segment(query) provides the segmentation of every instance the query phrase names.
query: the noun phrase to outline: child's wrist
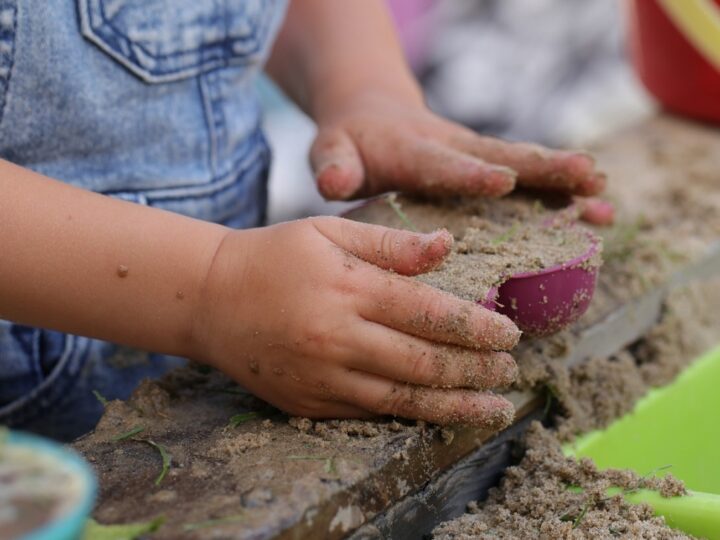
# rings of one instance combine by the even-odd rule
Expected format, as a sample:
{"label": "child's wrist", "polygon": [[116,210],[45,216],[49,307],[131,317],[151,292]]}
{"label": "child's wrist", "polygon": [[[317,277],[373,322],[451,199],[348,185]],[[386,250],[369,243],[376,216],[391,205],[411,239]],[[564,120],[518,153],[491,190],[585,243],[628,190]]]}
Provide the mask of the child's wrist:
{"label": "child's wrist", "polygon": [[214,240],[215,245],[204,265],[204,272],[197,286],[197,295],[192,307],[192,313],[189,321],[184,355],[198,361],[213,365],[215,356],[213,349],[213,333],[215,328],[221,325],[223,318],[228,316],[227,295],[233,290],[237,291],[242,285],[241,281],[246,269],[249,231],[245,231],[223,228]]}

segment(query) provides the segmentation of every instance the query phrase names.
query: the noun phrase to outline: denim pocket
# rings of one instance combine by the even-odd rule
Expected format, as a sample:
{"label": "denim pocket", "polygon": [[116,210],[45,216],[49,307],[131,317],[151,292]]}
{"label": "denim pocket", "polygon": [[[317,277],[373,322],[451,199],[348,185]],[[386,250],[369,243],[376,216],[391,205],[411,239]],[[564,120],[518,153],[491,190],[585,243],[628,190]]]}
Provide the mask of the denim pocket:
{"label": "denim pocket", "polygon": [[269,42],[277,12],[283,8],[282,0],[226,0],[222,2],[202,0],[78,0],[82,35],[146,82],[170,82],[190,77],[215,69],[230,66],[241,66],[260,63],[269,46]]}
{"label": "denim pocket", "polygon": [[5,106],[7,92],[13,67],[15,46],[15,38],[17,22],[17,9],[16,0],[0,0],[0,122],[2,119]]}
{"label": "denim pocket", "polygon": [[47,410],[59,403],[75,384],[85,362],[88,339],[68,335],[57,332],[16,325],[7,321],[0,321],[0,423],[12,426],[22,425],[33,420]]}

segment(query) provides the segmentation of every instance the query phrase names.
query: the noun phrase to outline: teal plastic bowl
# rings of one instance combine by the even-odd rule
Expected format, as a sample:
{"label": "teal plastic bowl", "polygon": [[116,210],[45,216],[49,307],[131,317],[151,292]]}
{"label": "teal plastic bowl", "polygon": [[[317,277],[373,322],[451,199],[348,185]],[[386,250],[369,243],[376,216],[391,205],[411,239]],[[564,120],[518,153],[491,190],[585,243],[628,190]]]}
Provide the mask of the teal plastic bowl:
{"label": "teal plastic bowl", "polygon": [[29,452],[50,459],[57,465],[58,469],[68,473],[79,480],[79,491],[76,503],[39,528],[30,531],[19,537],[19,540],[76,540],[81,537],[87,519],[93,507],[97,491],[97,483],[92,469],[80,456],[70,449],[62,445],[40,437],[20,432],[11,431],[6,439],[2,444],[11,447],[25,449]]}

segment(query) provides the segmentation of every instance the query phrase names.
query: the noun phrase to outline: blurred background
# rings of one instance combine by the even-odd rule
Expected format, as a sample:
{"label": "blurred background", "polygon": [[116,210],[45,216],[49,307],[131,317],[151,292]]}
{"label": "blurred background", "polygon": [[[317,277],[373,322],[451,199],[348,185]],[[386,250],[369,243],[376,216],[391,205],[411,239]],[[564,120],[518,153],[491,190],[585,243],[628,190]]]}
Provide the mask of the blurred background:
{"label": "blurred background", "polygon": [[[621,2],[604,0],[489,0],[387,0],[411,66],[424,87],[430,107],[436,112],[481,132],[512,140],[531,140],[551,146],[584,147],[601,137],[652,114],[655,106],[633,72],[627,59],[625,21]],[[273,223],[306,216],[341,212],[348,204],[325,202],[316,192],[307,157],[315,132],[314,124],[266,80],[260,85],[265,108],[266,129],[274,154],[270,185],[269,221]]]}

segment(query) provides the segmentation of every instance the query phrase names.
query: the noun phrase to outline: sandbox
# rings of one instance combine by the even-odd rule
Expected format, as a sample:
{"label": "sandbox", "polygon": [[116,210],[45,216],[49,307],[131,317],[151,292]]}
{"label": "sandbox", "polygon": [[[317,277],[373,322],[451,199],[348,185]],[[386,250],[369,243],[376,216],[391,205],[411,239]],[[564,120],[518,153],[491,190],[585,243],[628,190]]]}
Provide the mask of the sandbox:
{"label": "sandbox", "polygon": [[[524,339],[514,353],[521,372],[517,385],[504,395],[516,405],[515,425],[498,434],[461,426],[440,427],[391,418],[374,421],[317,421],[288,417],[253,398],[224,376],[195,365],[152,383],[145,383],[128,402],[110,402],[96,431],[73,444],[96,469],[101,493],[93,517],[102,524],[165,521],[150,537],[159,539],[262,538],[372,538],[415,539],[434,534],[439,538],[483,537],[464,527],[479,526],[489,511],[517,520],[533,510],[532,504],[514,508],[502,488],[488,499],[488,489],[497,485],[509,465],[518,465],[517,474],[523,474],[522,455],[513,450],[534,419],[542,420],[551,431],[534,428],[530,443],[557,448],[578,434],[603,427],[629,411],[650,387],[666,385],[693,359],[716,343],[720,330],[711,309],[720,299],[720,286],[713,276],[720,276],[720,216],[720,141],[713,130],[662,117],[608,141],[597,153],[611,180],[610,196],[618,205],[618,225],[592,233],[603,238],[603,264],[588,312],[567,328],[550,336]],[[570,537],[591,537],[587,529],[598,512],[615,508],[614,521],[633,519],[637,530],[667,538],[683,537],[648,511],[618,500],[609,509],[592,507],[577,493],[572,508],[557,507],[554,516]],[[492,285],[478,277],[472,299]],[[515,246],[511,237],[502,236],[496,245]],[[401,208],[414,223],[413,211],[401,199]],[[603,532],[610,539],[622,531],[608,526]],[[512,486],[512,471],[500,485]],[[538,208],[531,202],[525,209],[534,213]],[[583,474],[595,475],[590,465]]]}

